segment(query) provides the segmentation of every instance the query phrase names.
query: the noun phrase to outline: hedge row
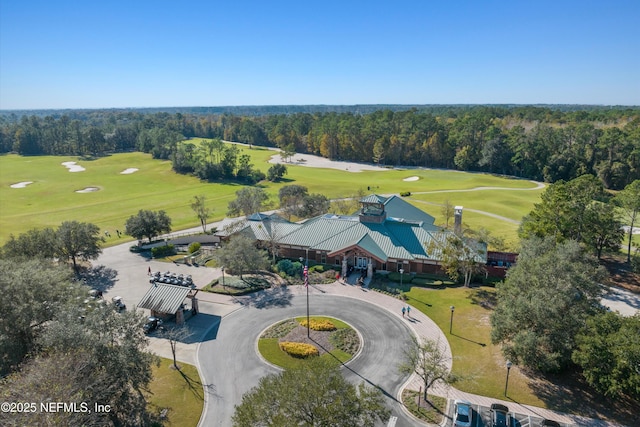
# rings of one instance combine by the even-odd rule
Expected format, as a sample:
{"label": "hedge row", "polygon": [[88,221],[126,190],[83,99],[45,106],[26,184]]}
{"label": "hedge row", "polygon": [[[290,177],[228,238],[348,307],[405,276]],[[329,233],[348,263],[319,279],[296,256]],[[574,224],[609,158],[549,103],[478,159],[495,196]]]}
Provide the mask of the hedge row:
{"label": "hedge row", "polygon": [[[310,321],[309,328],[313,330],[320,331],[331,331],[336,330],[336,326],[331,322],[327,320],[321,320],[311,319]],[[307,327],[307,321],[306,319],[299,322],[302,327]]]}
{"label": "hedge row", "polygon": [[151,250],[152,257],[155,258],[163,257],[171,255],[173,255],[176,253],[174,245],[170,244],[166,245],[153,247]]}
{"label": "hedge row", "polygon": [[401,274],[397,272],[392,272],[387,275],[387,279],[393,282],[401,283],[400,279],[402,275],[402,283],[406,284],[411,283],[414,278],[414,275],[410,274]]}
{"label": "hedge row", "polygon": [[435,288],[439,288],[449,286],[456,284],[452,281],[447,281],[437,280],[418,278],[414,278],[412,282],[413,285],[420,286],[426,286]]}
{"label": "hedge row", "polygon": [[280,342],[279,345],[282,350],[291,356],[297,358],[306,358],[320,355],[319,354],[319,350],[314,346],[310,344],[294,342]]}

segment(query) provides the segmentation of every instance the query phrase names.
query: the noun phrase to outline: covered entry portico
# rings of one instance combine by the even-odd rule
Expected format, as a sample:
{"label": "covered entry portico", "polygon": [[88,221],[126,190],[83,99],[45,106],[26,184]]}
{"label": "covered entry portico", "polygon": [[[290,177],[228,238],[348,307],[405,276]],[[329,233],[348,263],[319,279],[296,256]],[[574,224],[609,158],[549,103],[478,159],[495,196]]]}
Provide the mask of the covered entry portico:
{"label": "covered entry portico", "polygon": [[361,271],[366,271],[366,277],[370,280],[373,276],[373,271],[380,269],[385,264],[383,260],[358,246],[351,246],[326,254],[330,257],[342,260],[342,277],[346,277],[353,270]]}

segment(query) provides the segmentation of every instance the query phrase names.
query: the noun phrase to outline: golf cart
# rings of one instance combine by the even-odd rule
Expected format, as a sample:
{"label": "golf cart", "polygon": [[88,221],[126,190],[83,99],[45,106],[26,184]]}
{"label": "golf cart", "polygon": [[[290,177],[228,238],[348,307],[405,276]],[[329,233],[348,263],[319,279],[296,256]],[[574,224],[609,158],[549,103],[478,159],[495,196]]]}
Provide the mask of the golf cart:
{"label": "golf cart", "polygon": [[121,311],[126,310],[126,305],[124,302],[122,297],[120,296],[115,296],[112,298],[112,302],[114,306],[114,307],[117,311]]}
{"label": "golf cart", "polygon": [[163,322],[162,321],[162,320],[154,316],[150,316],[147,320],[147,321],[143,326],[143,330],[145,334],[147,334],[155,330],[155,329],[162,328],[161,326]]}

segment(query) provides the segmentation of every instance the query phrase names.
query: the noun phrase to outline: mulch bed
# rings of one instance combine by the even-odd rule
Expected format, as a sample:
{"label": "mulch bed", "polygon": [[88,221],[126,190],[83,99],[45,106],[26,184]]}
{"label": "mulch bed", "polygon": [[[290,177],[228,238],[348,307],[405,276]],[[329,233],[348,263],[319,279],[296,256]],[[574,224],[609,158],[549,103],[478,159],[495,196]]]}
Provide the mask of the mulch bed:
{"label": "mulch bed", "polygon": [[320,355],[331,351],[335,349],[334,345],[330,341],[329,337],[333,331],[320,331],[310,330],[310,339],[307,335],[307,328],[302,326],[297,326],[284,337],[279,339],[279,342],[296,342],[310,344],[318,348]]}
{"label": "mulch bed", "polygon": [[640,293],[640,274],[630,271],[630,266],[626,262],[626,255],[624,258],[619,256],[615,257],[611,256],[601,258],[602,264],[606,267],[610,274],[610,284],[620,287],[635,293]]}

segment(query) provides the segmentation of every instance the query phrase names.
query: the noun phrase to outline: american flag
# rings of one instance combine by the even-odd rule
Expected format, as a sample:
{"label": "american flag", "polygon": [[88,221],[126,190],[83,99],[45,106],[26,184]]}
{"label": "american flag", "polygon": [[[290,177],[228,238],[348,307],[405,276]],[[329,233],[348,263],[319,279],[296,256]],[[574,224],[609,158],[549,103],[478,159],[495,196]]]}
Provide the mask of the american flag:
{"label": "american flag", "polygon": [[308,266],[305,265],[304,270],[303,268],[304,283],[305,287],[308,287]]}

